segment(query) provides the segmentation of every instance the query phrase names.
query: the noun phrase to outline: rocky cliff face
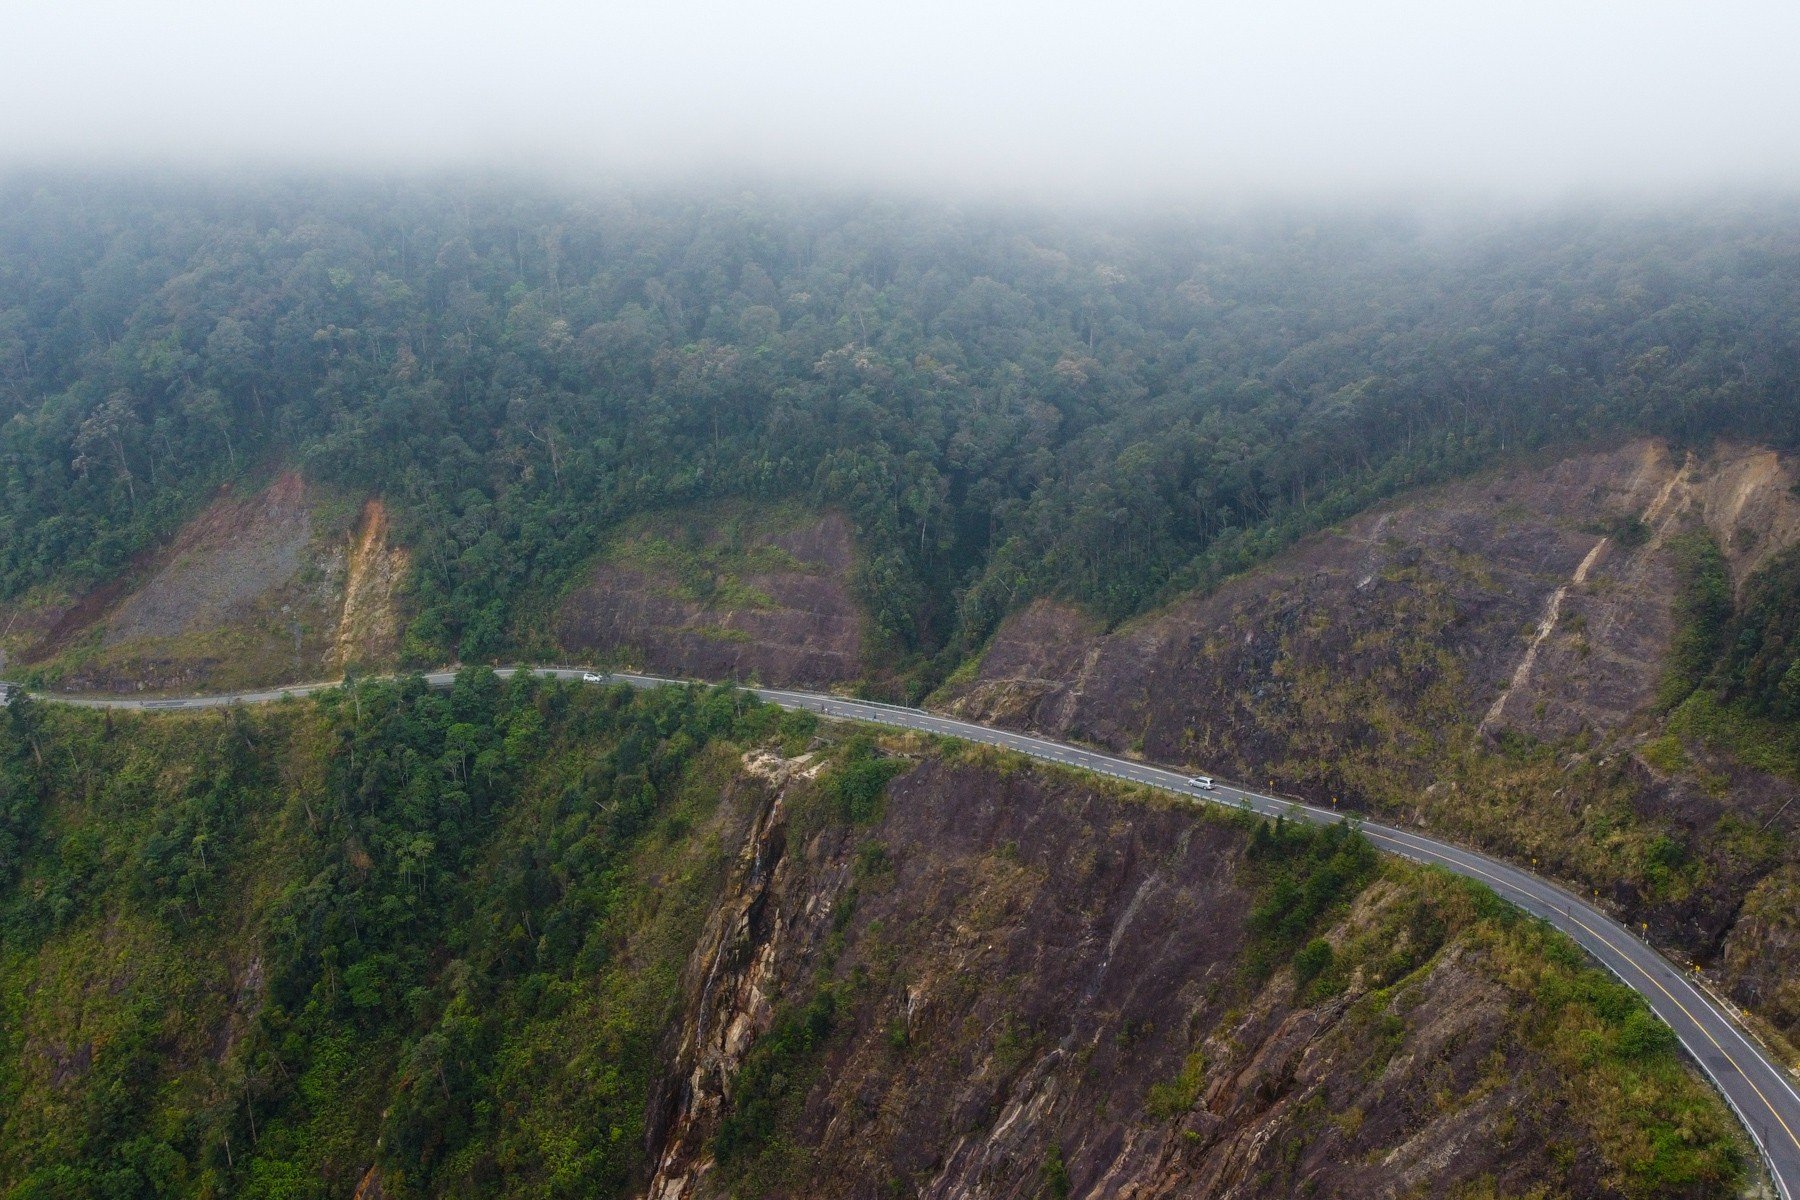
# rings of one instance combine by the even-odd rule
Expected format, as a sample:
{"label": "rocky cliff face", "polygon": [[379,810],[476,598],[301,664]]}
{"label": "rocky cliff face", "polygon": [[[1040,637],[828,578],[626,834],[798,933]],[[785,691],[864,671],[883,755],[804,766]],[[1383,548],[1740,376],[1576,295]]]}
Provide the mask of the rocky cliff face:
{"label": "rocky cliff face", "polygon": [[[1108,633],[1057,604],[1037,603],[1002,626],[972,679],[939,699],[959,714],[1084,739],[1453,832],[1607,890],[1681,950],[1709,961],[1735,961],[1725,950],[1743,897],[1792,849],[1747,853],[1728,831],[1793,823],[1793,782],[1722,759],[1678,771],[1643,748],[1663,730],[1652,705],[1671,645],[1677,537],[1704,528],[1723,549],[1735,585],[1800,538],[1795,465],[1765,450],[1723,447],[1706,456],[1678,455],[1651,441],[1535,467],[1523,467],[1416,495],[1362,516],[1208,595],[1189,597]],[[1671,836],[1706,869],[1688,871],[1693,886],[1651,887],[1650,848],[1619,833],[1622,825]],[[1737,992],[1747,1004],[1767,990],[1744,984]]]}
{"label": "rocky cliff face", "polygon": [[[791,800],[806,762],[763,759],[756,765],[776,786],[748,827],[725,898],[689,963],[671,1070],[653,1101],[649,1149],[656,1169],[644,1194],[657,1200],[747,1194],[848,1197],[1606,1195],[1632,1190],[1522,1013],[1518,978],[1495,945],[1422,924],[1396,885],[1377,882],[1326,935],[1340,950],[1363,939],[1411,955],[1395,980],[1359,968],[1346,989],[1312,999],[1289,970],[1245,982],[1253,896],[1243,868],[1249,828],[1188,810],[1119,799],[1073,777],[1033,769],[928,760],[893,784],[882,820],[868,828],[812,824]],[[755,1153],[717,1160],[724,1124],[767,1120]],[[811,1027],[808,1052],[746,1066],[765,1046]]]}
{"label": "rocky cliff face", "polygon": [[751,681],[777,686],[833,683],[856,679],[862,672],[862,617],[848,586],[854,554],[849,525],[839,513],[762,516],[747,530],[729,530],[730,522],[714,516],[695,516],[678,530],[655,527],[631,532],[617,539],[590,576],[563,601],[554,622],[558,643],[571,654],[598,654],[650,672],[681,678]]}

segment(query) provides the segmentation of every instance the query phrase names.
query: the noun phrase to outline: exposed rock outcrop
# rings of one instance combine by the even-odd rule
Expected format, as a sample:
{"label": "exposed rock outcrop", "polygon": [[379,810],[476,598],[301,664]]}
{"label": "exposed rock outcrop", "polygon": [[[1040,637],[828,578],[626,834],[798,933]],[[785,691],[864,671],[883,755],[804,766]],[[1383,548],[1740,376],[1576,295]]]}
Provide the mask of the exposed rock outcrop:
{"label": "exposed rock outcrop", "polygon": [[[1281,971],[1245,1003],[1236,989],[1251,900],[1240,870],[1247,830],[1188,810],[1122,801],[1036,770],[1014,773],[929,760],[893,785],[884,818],[871,829],[801,828],[780,785],[749,824],[725,898],[689,964],[676,1062],[654,1102],[649,1142],[657,1169],[644,1194],[658,1200],[751,1193],[822,1197],[1212,1196],[1216,1197],[1449,1195],[1463,1185],[1512,1196],[1546,1183],[1559,1195],[1612,1196],[1605,1164],[1551,1070],[1510,1018],[1517,1001],[1482,948],[1454,943],[1389,994],[1358,986],[1316,1004],[1298,1000],[1292,976]],[[792,1138],[780,1171],[748,1185],[714,1161],[714,1142],[746,1053],[758,1035],[826,987],[834,990],[836,1021],[821,1062],[786,1081]],[[1398,893],[1380,884],[1363,897],[1334,938],[1374,921]],[[1184,1077],[1150,1112],[1152,1089]]]}

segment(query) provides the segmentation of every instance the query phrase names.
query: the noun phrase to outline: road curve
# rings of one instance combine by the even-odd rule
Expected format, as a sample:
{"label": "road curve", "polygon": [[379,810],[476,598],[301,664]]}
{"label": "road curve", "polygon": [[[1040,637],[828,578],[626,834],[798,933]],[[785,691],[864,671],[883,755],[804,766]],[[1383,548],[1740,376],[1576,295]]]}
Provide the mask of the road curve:
{"label": "road curve", "polygon": [[[1787,1072],[1683,971],[1606,913],[1550,881],[1486,855],[1391,826],[1359,820],[1361,830],[1379,849],[1485,883],[1504,899],[1558,928],[1647,1001],[1730,1104],[1758,1147],[1782,1200],[1800,1197],[1800,1096]],[[942,716],[918,709],[801,691],[752,687],[745,689],[780,707],[959,738],[1177,793],[1185,798],[1328,825],[1354,817],[1226,784],[1205,791],[1191,784],[1187,774],[1064,743]],[[89,707],[159,711],[226,707],[303,696],[339,686],[335,681],[204,697],[157,699],[116,699],[38,694],[34,699]],[[650,687],[691,682],[643,675],[578,668],[533,668],[536,674],[571,681],[595,674],[604,682]],[[432,686],[449,686],[456,672],[443,670],[423,676]],[[518,669],[502,667],[497,674],[510,677]]]}

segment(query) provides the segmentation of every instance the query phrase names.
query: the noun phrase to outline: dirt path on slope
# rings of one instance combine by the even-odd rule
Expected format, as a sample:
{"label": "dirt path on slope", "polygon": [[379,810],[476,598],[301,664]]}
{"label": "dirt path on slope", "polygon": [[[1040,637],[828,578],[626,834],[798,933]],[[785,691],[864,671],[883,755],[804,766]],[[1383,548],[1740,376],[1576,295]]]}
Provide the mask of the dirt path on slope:
{"label": "dirt path on slope", "polygon": [[1576,568],[1569,582],[1559,586],[1553,594],[1535,635],[1507,686],[1496,699],[1478,727],[1479,732],[1486,734],[1491,725],[1501,719],[1507,702],[1514,693],[1528,681],[1542,645],[1556,627],[1564,601],[1570,589],[1584,584],[1590,571],[1610,542],[1610,538],[1602,537],[1589,551]]}

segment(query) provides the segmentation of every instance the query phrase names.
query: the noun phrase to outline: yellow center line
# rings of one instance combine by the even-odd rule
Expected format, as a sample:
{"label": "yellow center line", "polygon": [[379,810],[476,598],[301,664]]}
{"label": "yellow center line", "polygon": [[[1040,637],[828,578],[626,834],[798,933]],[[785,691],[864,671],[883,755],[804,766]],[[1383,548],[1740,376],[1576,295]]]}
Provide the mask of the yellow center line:
{"label": "yellow center line", "polygon": [[[1565,911],[1565,916],[1586,931],[1611,950],[1668,998],[1726,1059],[1762,1102],[1799,1150],[1800,1138],[1726,1047],[1722,1045],[1682,1002],[1655,977],[1641,967],[1603,933],[1574,916],[1571,909]],[[1510,886],[1506,881],[1472,865],[1455,863],[1456,868],[1479,875],[1504,887]],[[1418,847],[1379,833],[1370,834],[1365,830],[1366,834],[1415,851]]]}

